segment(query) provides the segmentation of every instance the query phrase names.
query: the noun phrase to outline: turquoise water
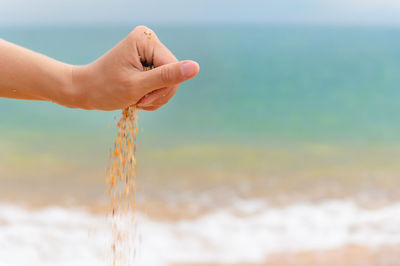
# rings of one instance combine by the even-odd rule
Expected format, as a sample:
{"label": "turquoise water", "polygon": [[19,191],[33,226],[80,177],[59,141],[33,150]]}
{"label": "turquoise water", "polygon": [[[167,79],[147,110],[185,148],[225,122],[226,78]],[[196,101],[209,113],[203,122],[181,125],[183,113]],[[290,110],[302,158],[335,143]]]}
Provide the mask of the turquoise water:
{"label": "turquoise water", "polygon": [[[256,172],[263,177],[285,175],[293,177],[297,175],[325,176],[341,176],[344,171],[360,177],[368,166],[377,177],[383,172],[387,175],[397,172],[396,159],[399,155],[396,148],[400,142],[400,33],[399,29],[280,26],[247,26],[193,27],[153,27],[163,42],[181,59],[192,59],[200,62],[201,72],[195,79],[184,84],[170,103],[156,112],[140,112],[139,152],[149,153],[140,157],[147,165],[141,169],[159,168],[159,172],[165,173],[164,166],[173,171],[185,167],[207,171],[220,171],[229,175],[231,167],[240,165],[243,176]],[[10,170],[8,163],[20,166],[27,160],[42,162],[46,167],[80,165],[70,173],[81,172],[88,164],[100,169],[105,168],[108,150],[112,145],[115,134],[113,120],[120,112],[85,111],[69,109],[49,103],[0,99],[0,140],[3,169]],[[0,34],[3,38],[71,64],[87,64],[103,54],[131,31],[130,27],[86,28],[29,28],[1,29]],[[290,152],[300,145],[312,145],[305,150],[297,149],[295,155]]]}
{"label": "turquoise water", "polygon": [[[297,141],[350,141],[398,142],[400,122],[399,86],[400,82],[400,30],[390,29],[256,26],[170,28],[154,27],[161,40],[181,59],[195,59],[201,64],[201,72],[196,79],[183,85],[173,101],[158,112],[141,114],[141,124],[146,133],[142,137],[142,141],[154,145],[188,142],[227,142],[255,143]],[[71,64],[87,64],[108,50],[130,31],[129,27],[89,28],[0,29],[1,37]],[[115,113],[95,112],[71,110],[46,103],[0,100],[0,131],[26,130],[56,132],[67,132],[79,135],[82,130],[91,136],[96,128],[96,135],[109,134],[98,129],[110,124]]]}

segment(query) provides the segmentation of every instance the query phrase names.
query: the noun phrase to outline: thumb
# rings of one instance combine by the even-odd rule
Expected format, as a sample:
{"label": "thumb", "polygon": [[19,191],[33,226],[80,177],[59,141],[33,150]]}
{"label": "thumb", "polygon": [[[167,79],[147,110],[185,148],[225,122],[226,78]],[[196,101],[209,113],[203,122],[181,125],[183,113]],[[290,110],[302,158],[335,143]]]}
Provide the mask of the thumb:
{"label": "thumb", "polygon": [[146,93],[153,91],[160,88],[169,87],[180,83],[196,76],[199,71],[199,64],[193,61],[188,60],[185,61],[163,65],[148,71],[141,72],[141,83]]}

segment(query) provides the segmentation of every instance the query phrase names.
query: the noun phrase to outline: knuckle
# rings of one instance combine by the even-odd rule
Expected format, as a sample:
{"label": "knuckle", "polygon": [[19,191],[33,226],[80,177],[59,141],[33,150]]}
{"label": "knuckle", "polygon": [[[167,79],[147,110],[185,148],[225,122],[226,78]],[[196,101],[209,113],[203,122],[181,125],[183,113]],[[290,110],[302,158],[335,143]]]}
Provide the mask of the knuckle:
{"label": "knuckle", "polygon": [[163,83],[167,85],[177,83],[181,81],[182,75],[178,68],[174,66],[166,66],[162,68],[160,68],[160,72],[161,80]]}
{"label": "knuckle", "polygon": [[143,25],[139,25],[134,28],[133,32],[138,31],[145,31],[150,29],[146,26]]}
{"label": "knuckle", "polygon": [[136,39],[137,33],[135,31],[131,31],[128,35],[127,38],[130,42],[134,41]]}
{"label": "knuckle", "polygon": [[151,43],[157,43],[158,38],[152,30],[146,26],[140,25],[141,26],[136,26],[128,35],[126,38],[128,43],[133,44],[135,44],[141,46],[148,43],[144,42],[150,40],[148,39],[156,40],[156,42],[152,41]]}
{"label": "knuckle", "polygon": [[144,37],[144,32],[153,34],[153,38],[155,35],[155,34],[153,30],[146,26],[142,25],[138,26],[137,25],[131,33],[133,33],[133,35],[137,35],[141,36],[143,35]]}
{"label": "knuckle", "polygon": [[143,35],[143,32],[147,32],[151,30],[147,27],[143,25],[138,25],[140,26],[137,26],[129,33],[128,37],[131,39],[135,39],[139,36]]}
{"label": "knuckle", "polygon": [[160,78],[163,83],[170,82],[172,78],[172,72],[170,68],[164,67],[165,68],[161,68],[160,74]]}

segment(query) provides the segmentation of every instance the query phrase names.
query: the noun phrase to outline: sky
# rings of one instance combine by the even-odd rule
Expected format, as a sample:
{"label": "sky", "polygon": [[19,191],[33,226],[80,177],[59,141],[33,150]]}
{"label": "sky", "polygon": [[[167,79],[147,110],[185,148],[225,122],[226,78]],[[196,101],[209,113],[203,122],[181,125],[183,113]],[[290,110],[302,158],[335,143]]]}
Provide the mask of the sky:
{"label": "sky", "polygon": [[379,25],[400,26],[400,0],[239,0],[145,0],[141,1],[135,0],[0,0],[0,26],[17,25],[25,25],[84,24],[133,23],[138,24],[153,23],[157,24],[216,23],[284,23],[333,24]]}

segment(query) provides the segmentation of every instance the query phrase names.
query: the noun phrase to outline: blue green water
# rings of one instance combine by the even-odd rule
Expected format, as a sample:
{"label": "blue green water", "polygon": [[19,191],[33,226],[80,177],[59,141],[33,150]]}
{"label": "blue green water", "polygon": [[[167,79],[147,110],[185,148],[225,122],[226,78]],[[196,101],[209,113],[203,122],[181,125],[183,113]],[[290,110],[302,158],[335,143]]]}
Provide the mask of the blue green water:
{"label": "blue green water", "polygon": [[[275,143],[357,143],[365,146],[374,143],[399,143],[400,136],[400,29],[280,26],[247,26],[196,27],[153,27],[163,42],[181,59],[192,59],[198,61],[201,67],[200,74],[193,80],[182,85],[174,99],[166,106],[154,113],[140,112],[141,135],[139,140],[143,148],[221,143],[228,145],[245,145],[261,147]],[[72,110],[49,103],[0,99],[0,131],[4,143],[10,140],[28,142],[35,149],[55,149],[57,143],[67,143],[65,149],[87,151],[93,149],[101,152],[111,144],[115,132],[106,128],[120,112],[107,112]],[[1,28],[0,34],[2,38],[71,64],[87,64],[99,57],[130,32],[131,27],[81,28],[67,28]]]}

